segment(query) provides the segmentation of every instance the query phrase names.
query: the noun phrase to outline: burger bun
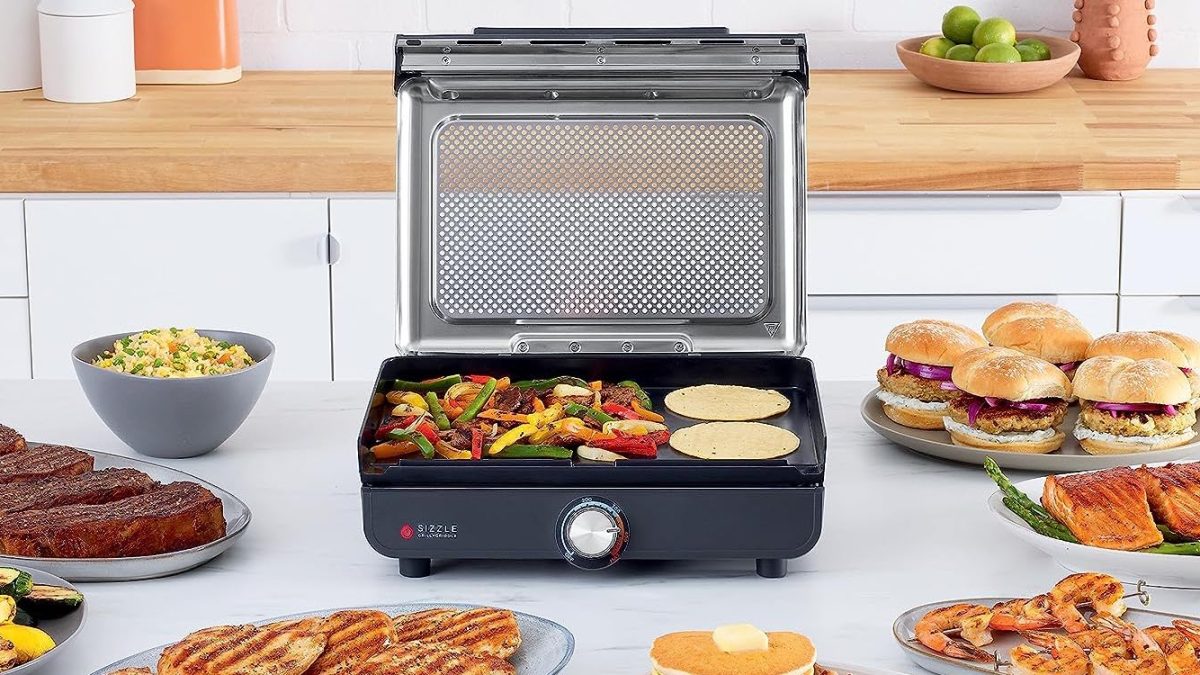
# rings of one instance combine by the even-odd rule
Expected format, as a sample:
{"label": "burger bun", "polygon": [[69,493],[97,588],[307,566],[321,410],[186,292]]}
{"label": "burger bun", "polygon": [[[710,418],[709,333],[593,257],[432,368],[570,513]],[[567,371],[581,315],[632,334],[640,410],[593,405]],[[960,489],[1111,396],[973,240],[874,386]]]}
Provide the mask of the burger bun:
{"label": "burger bun", "polygon": [[982,335],[972,329],[957,323],[939,320],[920,320],[898,325],[890,331],[885,341],[885,350],[904,360],[923,364],[939,366],[953,366],[958,357],[969,350],[987,345]]}
{"label": "burger bun", "polygon": [[1022,401],[1045,398],[1068,399],[1073,395],[1071,382],[1062,370],[1050,362],[1004,347],[985,347],[969,351],[961,356],[952,371],[952,382],[962,391],[980,397],[995,397],[1012,401]]}
{"label": "burger bun", "polygon": [[1077,397],[1086,401],[1116,403],[1142,403],[1166,405],[1176,405],[1190,401],[1193,396],[1191,384],[1180,368],[1165,360],[1154,358],[1136,360],[1122,356],[1098,356],[1087,360],[1075,371],[1074,390]]}

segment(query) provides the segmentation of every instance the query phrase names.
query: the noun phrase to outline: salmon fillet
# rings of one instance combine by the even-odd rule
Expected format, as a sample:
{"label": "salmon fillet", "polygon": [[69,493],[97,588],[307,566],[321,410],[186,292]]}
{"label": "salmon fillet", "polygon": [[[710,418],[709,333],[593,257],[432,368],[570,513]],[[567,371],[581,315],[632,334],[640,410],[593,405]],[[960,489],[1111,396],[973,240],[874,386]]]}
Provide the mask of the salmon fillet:
{"label": "salmon fillet", "polygon": [[1118,550],[1138,550],[1162,544],[1163,535],[1157,528],[1150,509],[1147,492],[1135,471],[1125,467],[1091,473],[1062,476],[1050,476],[1045,480],[1042,503],[1049,513],[1066,525],[1079,541],[1085,545]]}
{"label": "salmon fillet", "polygon": [[33,481],[54,477],[62,477],[79,475],[90,472],[94,469],[94,459],[91,455],[69,446],[53,445],[44,445],[0,455],[0,484],[6,484]]}
{"label": "salmon fillet", "polygon": [[1192,539],[1200,539],[1200,462],[1186,464],[1171,464],[1160,467],[1140,467],[1136,472],[1146,490],[1151,510],[1157,520],[1179,534]]}

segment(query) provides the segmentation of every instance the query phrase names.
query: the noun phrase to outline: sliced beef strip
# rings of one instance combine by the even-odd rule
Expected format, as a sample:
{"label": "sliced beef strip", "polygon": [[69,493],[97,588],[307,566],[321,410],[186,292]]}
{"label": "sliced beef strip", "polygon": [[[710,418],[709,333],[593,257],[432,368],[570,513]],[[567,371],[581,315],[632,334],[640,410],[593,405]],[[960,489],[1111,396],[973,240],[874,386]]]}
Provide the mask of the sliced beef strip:
{"label": "sliced beef strip", "polygon": [[493,403],[498,410],[518,414],[529,414],[535,411],[533,402],[537,395],[533,389],[522,389],[511,387],[496,394]]}
{"label": "sliced beef strip", "polygon": [[619,386],[608,386],[601,389],[601,400],[605,403],[614,403],[628,408],[632,406],[632,402],[636,399],[636,392],[631,388]]}

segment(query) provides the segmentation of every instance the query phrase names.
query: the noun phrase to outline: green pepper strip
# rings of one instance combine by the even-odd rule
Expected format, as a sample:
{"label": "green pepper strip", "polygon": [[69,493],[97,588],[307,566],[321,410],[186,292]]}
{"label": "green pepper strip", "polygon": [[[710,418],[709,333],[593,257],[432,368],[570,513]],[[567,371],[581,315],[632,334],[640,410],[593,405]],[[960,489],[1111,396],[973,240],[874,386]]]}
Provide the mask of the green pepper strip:
{"label": "green pepper strip", "polygon": [[573,450],[562,446],[546,445],[524,445],[516,444],[504,448],[491,457],[500,458],[511,458],[515,459],[536,458],[561,459],[569,459],[574,455]]}
{"label": "green pepper strip", "polygon": [[453,385],[461,383],[462,379],[461,375],[452,375],[425,382],[417,382],[402,380],[395,380],[390,382],[390,385],[384,387],[383,390],[400,391],[408,391],[417,393],[434,392],[442,393],[449,389]]}
{"label": "green pepper strip", "polygon": [[498,381],[494,378],[490,378],[482,387],[481,391],[454,421],[455,424],[459,424],[469,422],[475,418],[482,409],[494,392]]}
{"label": "green pepper strip", "polygon": [[567,403],[564,407],[564,411],[569,415],[576,417],[589,417],[602,424],[609,422],[617,421],[614,417],[596,409],[576,403]]}
{"label": "green pepper strip", "polygon": [[653,411],[653,405],[649,396],[636,381],[629,380],[625,380],[618,383],[618,386],[629,388],[634,390],[636,398],[641,406],[646,410]]}
{"label": "green pepper strip", "polygon": [[445,412],[440,403],[437,393],[431,391],[426,394],[426,401],[429,406],[429,411],[432,415],[439,430],[449,430],[451,426],[450,422]]}
{"label": "green pepper strip", "polygon": [[396,429],[387,433],[387,435],[390,439],[398,441],[408,441],[416,444],[425,459],[434,459],[436,452],[434,447],[424,435],[419,432],[400,429]]}
{"label": "green pepper strip", "polygon": [[567,376],[560,376],[554,378],[538,380],[524,380],[512,383],[512,386],[520,389],[543,390],[548,390],[559,384],[568,384],[584,388],[588,388],[588,382],[577,377]]}

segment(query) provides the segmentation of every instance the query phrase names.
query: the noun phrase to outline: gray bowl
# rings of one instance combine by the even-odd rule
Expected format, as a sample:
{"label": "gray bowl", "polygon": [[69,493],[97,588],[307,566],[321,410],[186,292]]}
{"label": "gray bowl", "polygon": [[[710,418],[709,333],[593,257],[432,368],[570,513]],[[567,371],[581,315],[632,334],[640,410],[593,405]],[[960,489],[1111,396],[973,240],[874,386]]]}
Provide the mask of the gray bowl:
{"label": "gray bowl", "polygon": [[201,335],[243,345],[256,364],[248,368],[229,374],[190,378],[156,378],[128,374],[96,367],[91,364],[99,354],[112,348],[113,343],[137,331],[126,332],[98,338],[80,344],[72,350],[73,364],[84,393],[101,419],[118,438],[143,455],[162,458],[184,458],[202,455],[219,447],[241,426],[255,405],[267,381],[276,349],[270,340],[250,334],[230,331],[198,330]]}

